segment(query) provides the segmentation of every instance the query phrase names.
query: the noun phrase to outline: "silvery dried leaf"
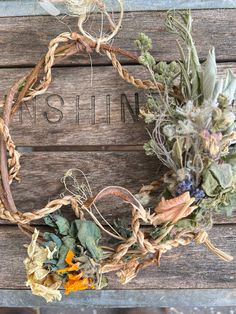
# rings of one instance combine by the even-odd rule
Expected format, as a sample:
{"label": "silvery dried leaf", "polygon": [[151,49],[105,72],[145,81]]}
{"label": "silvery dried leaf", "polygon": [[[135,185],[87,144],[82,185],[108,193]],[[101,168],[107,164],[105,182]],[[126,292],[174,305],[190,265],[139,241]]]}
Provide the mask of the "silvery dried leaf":
{"label": "silvery dried leaf", "polygon": [[236,77],[232,71],[228,69],[226,77],[224,84],[223,91],[224,97],[225,95],[228,99],[229,103],[236,99]]}
{"label": "silvery dried leaf", "polygon": [[209,51],[207,59],[205,63],[204,69],[202,73],[202,89],[203,95],[205,100],[209,100],[212,98],[215,87],[217,75],[217,68],[215,58],[215,51],[213,46]]}
{"label": "silvery dried leaf", "polygon": [[181,137],[177,137],[172,149],[172,158],[178,163],[181,168],[183,164],[183,157],[184,147],[185,139]]}
{"label": "silvery dried leaf", "polygon": [[218,96],[222,93],[223,89],[224,80],[222,79],[221,79],[216,82],[212,97],[212,105],[215,105],[217,102]]}

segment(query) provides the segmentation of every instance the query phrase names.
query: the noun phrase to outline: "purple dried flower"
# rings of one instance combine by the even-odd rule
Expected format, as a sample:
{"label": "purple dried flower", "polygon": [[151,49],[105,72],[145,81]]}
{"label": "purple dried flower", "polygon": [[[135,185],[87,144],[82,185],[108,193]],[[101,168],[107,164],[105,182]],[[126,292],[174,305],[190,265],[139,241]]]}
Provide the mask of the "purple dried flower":
{"label": "purple dried flower", "polygon": [[191,197],[195,197],[196,201],[198,201],[204,198],[205,197],[205,193],[202,189],[198,188],[194,188],[196,189],[192,189],[190,193]]}
{"label": "purple dried flower", "polygon": [[181,195],[183,193],[187,191],[191,191],[193,184],[193,183],[191,178],[188,178],[184,180],[177,185],[176,193],[177,195]]}
{"label": "purple dried flower", "polygon": [[178,184],[176,188],[176,196],[178,196],[188,191],[190,192],[190,196],[193,197],[198,201],[205,197],[205,193],[202,189],[197,187],[197,188],[193,186],[193,183],[191,178],[186,178],[186,179],[182,181],[179,183]]}

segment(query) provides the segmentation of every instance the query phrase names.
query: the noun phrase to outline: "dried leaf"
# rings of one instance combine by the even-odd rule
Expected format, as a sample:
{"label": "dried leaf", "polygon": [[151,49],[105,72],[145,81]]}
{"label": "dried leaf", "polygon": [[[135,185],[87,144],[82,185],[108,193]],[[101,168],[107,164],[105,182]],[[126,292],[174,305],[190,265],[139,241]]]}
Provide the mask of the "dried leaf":
{"label": "dried leaf", "polygon": [[226,163],[222,164],[218,164],[214,163],[210,166],[209,170],[217,180],[220,185],[223,189],[225,189],[231,186],[233,181],[233,176],[232,169],[231,165]]}
{"label": "dried leaf", "polygon": [[160,226],[156,227],[150,232],[150,235],[154,240],[158,238],[164,234],[166,233],[167,227],[163,226],[160,227]]}
{"label": "dried leaf", "polygon": [[63,235],[68,235],[70,227],[70,225],[67,219],[59,215],[54,215],[53,217],[55,221],[55,222],[60,234]]}
{"label": "dried leaf", "polygon": [[211,100],[214,90],[216,82],[217,74],[217,68],[215,58],[215,52],[214,47],[210,49],[205,65],[202,75],[202,85],[203,95],[205,100]]}
{"label": "dried leaf", "polygon": [[182,167],[183,163],[183,159],[184,145],[185,139],[181,137],[177,137],[175,142],[173,146],[172,152],[172,156],[173,158],[180,167]]}
{"label": "dried leaf", "polygon": [[51,227],[56,228],[56,225],[52,215],[48,215],[43,218],[46,225]]}
{"label": "dried leaf", "polygon": [[52,214],[54,215],[49,215],[44,218],[44,222],[47,223],[45,224],[56,229],[58,229],[58,232],[62,235],[68,235],[70,227],[69,221],[65,218],[58,214]]}
{"label": "dried leaf", "polygon": [[138,258],[132,258],[131,260],[126,263],[125,264],[123,268],[118,272],[117,271],[117,275],[120,280],[120,281],[122,284],[126,284],[130,281],[137,276],[139,263],[137,259]]}
{"label": "dried leaf", "polygon": [[210,171],[208,171],[204,174],[204,178],[202,186],[203,189],[208,196],[212,197],[216,195],[217,195],[216,188],[217,188],[219,184],[217,180],[214,177]]}
{"label": "dried leaf", "polygon": [[161,200],[154,210],[157,213],[162,213],[169,210],[170,209],[175,208],[175,207],[183,204],[187,202],[191,199],[190,196],[189,192],[186,192],[177,197],[167,200],[166,200],[163,196]]}
{"label": "dried leaf", "polygon": [[196,222],[192,219],[182,219],[178,221],[175,225],[176,228],[186,230],[194,230],[196,227]]}
{"label": "dried leaf", "polygon": [[114,227],[121,236],[125,238],[129,238],[130,237],[132,232],[131,231],[129,226],[129,222],[128,219],[124,218],[118,218],[113,221]]}
{"label": "dried leaf", "polygon": [[228,102],[231,103],[235,98],[236,100],[236,77],[232,71],[228,69],[226,77],[224,84],[223,91],[223,95],[227,97],[228,98]]}
{"label": "dried leaf", "polygon": [[93,258],[97,261],[98,261],[102,258],[103,252],[102,254],[102,249],[98,246],[98,242],[101,238],[101,234],[100,230],[94,222],[90,221],[75,220],[75,222],[77,229],[77,236],[82,246],[90,252]]}
{"label": "dried leaf", "polygon": [[189,192],[185,192],[179,196],[171,199],[170,200],[166,200],[165,201],[164,196],[154,210],[156,214],[156,215],[153,219],[153,224],[155,225],[159,225],[168,222],[175,223],[182,218],[186,217],[192,213],[197,207],[198,206],[191,206],[195,200],[195,198],[191,198]]}
{"label": "dried leaf", "polygon": [[69,236],[66,236],[62,238],[62,240],[63,244],[61,246],[59,252],[59,257],[58,261],[57,266],[58,269],[63,268],[66,266],[65,259],[67,254],[69,250],[73,250],[75,245],[75,239]]}
{"label": "dried leaf", "polygon": [[219,209],[225,211],[227,216],[231,216],[236,207],[236,193],[234,192],[232,193],[228,193],[225,195],[224,202],[219,205]]}
{"label": "dried leaf", "polygon": [[214,91],[212,97],[212,105],[215,105],[217,102],[218,96],[222,93],[224,80],[222,79],[221,79],[217,81],[215,85]]}
{"label": "dried leaf", "polygon": [[50,247],[51,243],[53,242],[54,244],[57,248],[59,250],[62,244],[62,242],[60,238],[58,236],[53,233],[45,232],[43,236],[45,241],[47,241],[45,245]]}

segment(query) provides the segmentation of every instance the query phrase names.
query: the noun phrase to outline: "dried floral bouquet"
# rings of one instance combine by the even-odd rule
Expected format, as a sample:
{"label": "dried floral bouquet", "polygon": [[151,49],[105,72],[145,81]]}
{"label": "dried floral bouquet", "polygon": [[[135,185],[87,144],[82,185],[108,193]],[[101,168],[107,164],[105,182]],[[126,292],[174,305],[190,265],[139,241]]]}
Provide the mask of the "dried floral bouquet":
{"label": "dried floral bouquet", "polygon": [[[122,187],[112,186],[105,188],[94,197],[85,175],[80,183],[77,179],[77,173],[83,174],[80,170],[68,170],[63,179],[65,190],[61,201],[52,201],[42,210],[29,214],[13,214],[1,209],[1,218],[20,223],[25,232],[33,230],[22,226],[32,220],[44,217],[45,224],[51,227],[50,232],[39,233],[35,228],[31,243],[27,246],[28,256],[24,262],[27,274],[27,284],[34,294],[44,297],[47,301],[60,300],[62,295],[59,289],[63,284],[66,293],[86,289],[100,289],[108,284],[106,273],[115,271],[121,283],[126,284],[136,276],[140,270],[152,265],[159,265],[162,253],[180,245],[187,245],[193,241],[204,244],[215,254],[226,261],[231,261],[232,257],[214,247],[209,238],[207,232],[212,226],[212,214],[224,211],[229,216],[236,205],[236,155],[233,150],[236,139],[235,108],[236,77],[228,70],[225,79],[218,79],[214,48],[210,49],[206,62],[200,63],[191,33],[192,21],[190,12],[168,12],[166,20],[166,28],[178,36],[177,45],[182,59],[171,63],[161,62],[157,63],[151,54],[152,42],[144,33],[135,41],[140,51],[139,62],[150,71],[150,81],[135,80],[114,58],[114,51],[102,46],[122,77],[133,84],[148,90],[147,103],[139,112],[149,125],[150,139],[144,146],[147,155],[156,155],[158,159],[166,168],[166,174],[160,180],[142,188],[135,196]],[[110,196],[116,196],[132,207],[132,220],[118,219],[111,225],[104,219],[96,205],[97,201]],[[71,206],[77,216],[74,221],[69,221],[58,212],[54,213],[63,205]],[[83,41],[83,48],[87,51],[96,46],[88,45],[88,41]],[[156,205],[151,211],[149,204],[154,197]],[[106,222],[106,228],[93,213],[99,213],[98,217]],[[114,240],[107,241],[108,236]],[[144,222],[145,228],[140,225]]]}

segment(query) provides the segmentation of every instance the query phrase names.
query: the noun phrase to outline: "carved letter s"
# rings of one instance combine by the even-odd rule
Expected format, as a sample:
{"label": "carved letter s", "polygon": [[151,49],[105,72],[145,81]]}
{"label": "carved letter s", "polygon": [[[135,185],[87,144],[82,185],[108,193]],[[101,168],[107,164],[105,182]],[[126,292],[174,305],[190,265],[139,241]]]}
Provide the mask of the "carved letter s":
{"label": "carved letter s", "polygon": [[49,102],[52,99],[58,99],[61,105],[61,108],[64,104],[64,101],[62,97],[60,95],[56,94],[52,94],[48,96],[47,96],[45,100],[47,105],[50,109],[50,110],[53,109],[53,111],[57,114],[58,118],[52,120],[52,119],[48,117],[48,113],[47,111],[43,112],[43,114],[46,119],[49,123],[59,123],[63,118],[63,112],[59,109],[51,105]]}

